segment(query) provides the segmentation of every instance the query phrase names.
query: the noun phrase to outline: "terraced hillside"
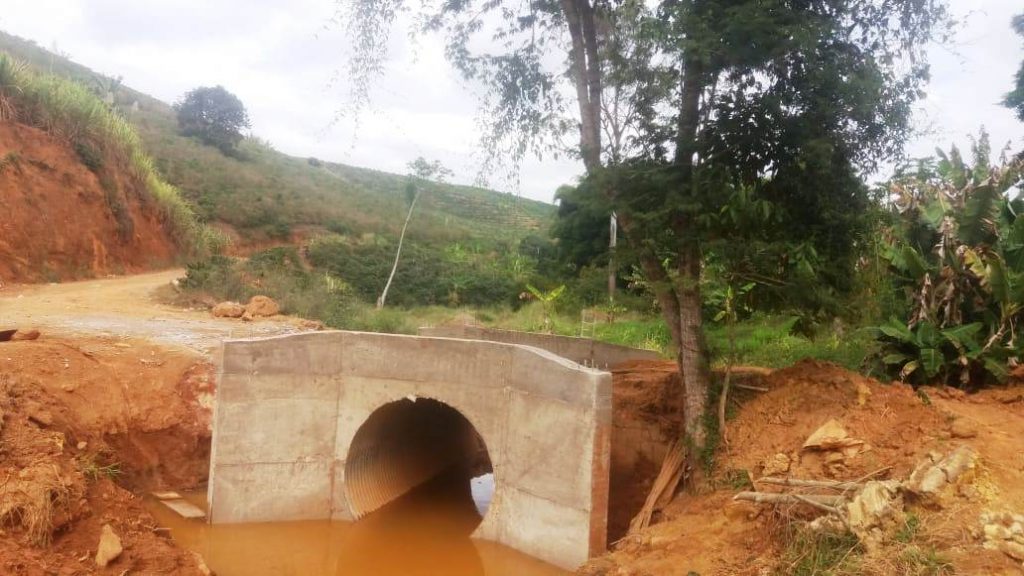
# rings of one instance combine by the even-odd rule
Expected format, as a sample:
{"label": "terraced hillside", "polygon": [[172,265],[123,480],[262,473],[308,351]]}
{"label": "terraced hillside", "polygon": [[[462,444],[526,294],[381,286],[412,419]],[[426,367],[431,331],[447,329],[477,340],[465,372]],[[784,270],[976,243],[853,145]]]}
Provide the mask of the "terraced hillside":
{"label": "terraced hillside", "polygon": [[[25,40],[0,32],[0,48],[37,69],[68,77],[89,86],[108,98],[137,128],[160,173],[192,202],[203,219],[229,225],[245,243],[274,239],[287,240],[297,231],[323,229],[354,235],[369,233],[396,235],[406,200],[404,176],[282,154],[258,139],[248,139],[240,146],[240,159],[226,156],[216,149],[179,135],[173,108],[166,103],[119,84],[106,77]],[[488,244],[498,241],[514,241],[529,233],[545,230],[555,211],[552,205],[477,187],[440,185],[427,191],[410,232],[410,238],[442,243],[471,240]]]}

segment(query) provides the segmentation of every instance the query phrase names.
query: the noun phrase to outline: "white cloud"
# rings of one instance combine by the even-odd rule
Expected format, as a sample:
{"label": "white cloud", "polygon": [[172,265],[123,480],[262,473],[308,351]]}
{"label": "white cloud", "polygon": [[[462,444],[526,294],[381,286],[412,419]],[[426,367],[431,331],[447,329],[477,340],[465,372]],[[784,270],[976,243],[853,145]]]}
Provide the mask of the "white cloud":
{"label": "white cloud", "polygon": [[[396,29],[389,71],[374,89],[374,109],[363,116],[355,140],[352,123],[343,121],[328,129],[348,90],[343,81],[331,86],[331,78],[345,66],[346,31],[327,26],[335,8],[332,0],[144,0],[4,0],[0,28],[50,47],[53,43],[83,64],[109,75],[123,75],[127,84],[171,103],[194,86],[221,84],[239,95],[249,108],[255,132],[285,152],[403,173],[407,162],[418,155],[439,159],[455,171],[455,181],[471,182],[478,173],[481,155],[475,122],[477,99],[446,62],[438,38],[418,37],[416,47],[409,46],[404,31]],[[1019,0],[952,0],[953,12],[968,20],[953,53],[944,47],[931,50],[933,81],[918,113],[918,125],[941,127],[938,132],[915,138],[909,151],[917,156],[954,142],[963,144],[983,123],[992,134],[995,147],[1010,139],[1021,149],[1024,127],[999,103],[1024,55],[1024,45],[1009,29],[1011,15],[1022,10]],[[521,168],[519,188],[496,176],[490,184],[549,202],[559,184],[572,182],[583,169],[577,161],[569,159],[539,161],[530,157]]]}

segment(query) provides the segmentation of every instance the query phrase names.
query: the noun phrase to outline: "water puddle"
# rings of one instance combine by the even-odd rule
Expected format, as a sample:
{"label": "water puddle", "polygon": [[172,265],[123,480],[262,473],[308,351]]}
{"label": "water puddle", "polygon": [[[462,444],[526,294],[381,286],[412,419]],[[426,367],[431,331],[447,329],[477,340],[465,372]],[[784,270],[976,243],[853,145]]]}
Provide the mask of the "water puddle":
{"label": "water puddle", "polygon": [[[220,576],[566,576],[567,572],[501,545],[469,538],[489,500],[490,478],[482,477],[472,481],[443,479],[425,486],[356,523],[321,521],[212,525],[200,521],[184,519],[153,499],[146,504],[150,511],[179,545],[201,554],[209,567]],[[185,498],[206,509],[206,493],[190,493]]]}

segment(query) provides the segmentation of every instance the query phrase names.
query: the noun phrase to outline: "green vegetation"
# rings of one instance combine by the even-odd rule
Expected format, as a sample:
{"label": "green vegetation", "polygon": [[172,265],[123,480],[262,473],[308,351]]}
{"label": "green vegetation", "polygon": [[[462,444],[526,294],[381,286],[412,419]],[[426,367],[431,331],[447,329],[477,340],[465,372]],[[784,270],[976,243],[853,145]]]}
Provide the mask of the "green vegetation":
{"label": "green vegetation", "polygon": [[174,107],[181,132],[184,136],[197,137],[206,144],[217,147],[222,152],[229,155],[235,153],[238,144],[243,138],[242,129],[251,127],[246,109],[238,98],[221,86],[214,87],[199,87],[187,93]]}
{"label": "green vegetation", "polygon": [[796,528],[787,538],[787,545],[776,573],[780,576],[850,576],[861,574],[860,565],[863,549],[857,537],[851,533],[835,534],[817,531],[807,528]]}
{"label": "green vegetation", "polygon": [[[1015,111],[1019,119],[1024,120],[1024,62],[1022,62],[1020,69],[1016,72],[1014,88],[1008,93],[1004,101],[1005,105]],[[1024,12],[1014,17],[1012,25],[1017,34],[1024,38]]]}
{"label": "green vegetation", "polygon": [[121,192],[110,192],[113,182],[104,167],[108,163],[114,163],[131,174],[160,209],[160,213],[182,249],[194,255],[200,255],[216,248],[216,236],[198,222],[192,209],[182,198],[176,189],[162,180],[153,167],[151,158],[145,153],[137,132],[123,116],[112,111],[94,94],[83,85],[59,76],[38,74],[8,54],[0,52],[0,113],[4,118],[40,128],[71,144],[85,165],[107,180],[108,199],[123,232],[131,233],[125,220],[127,214],[123,206],[113,201]]}
{"label": "green vegetation", "polygon": [[1005,193],[1021,182],[1024,171],[1024,160],[1005,161],[1000,166],[991,166],[988,136],[983,132],[973,147],[973,163],[967,164],[955,147],[947,154],[940,152],[938,161],[928,159],[917,162],[910,173],[897,176],[892,185],[898,217],[885,236],[892,239],[884,256],[911,303],[907,320],[893,318],[877,329],[884,346],[884,361],[899,378],[918,384],[938,382],[959,386],[978,385],[1006,379],[1008,362],[1020,356],[1020,346],[1014,334],[1024,317],[1024,216],[1024,201],[1019,196],[1012,199]]}

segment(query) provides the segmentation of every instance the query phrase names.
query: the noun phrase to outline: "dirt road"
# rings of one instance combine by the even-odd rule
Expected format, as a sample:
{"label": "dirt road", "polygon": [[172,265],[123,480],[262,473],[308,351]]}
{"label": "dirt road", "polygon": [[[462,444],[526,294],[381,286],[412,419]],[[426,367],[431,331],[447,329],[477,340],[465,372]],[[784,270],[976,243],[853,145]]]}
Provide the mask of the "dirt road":
{"label": "dirt road", "polygon": [[85,335],[143,339],[163,345],[188,349],[208,356],[225,339],[275,335],[301,331],[286,319],[277,318],[244,323],[238,320],[214,318],[205,310],[185,310],[161,304],[153,297],[156,290],[183,276],[182,269],[140,275],[48,285],[9,286],[0,291],[0,327],[22,328],[35,327],[45,331],[71,335]]}

